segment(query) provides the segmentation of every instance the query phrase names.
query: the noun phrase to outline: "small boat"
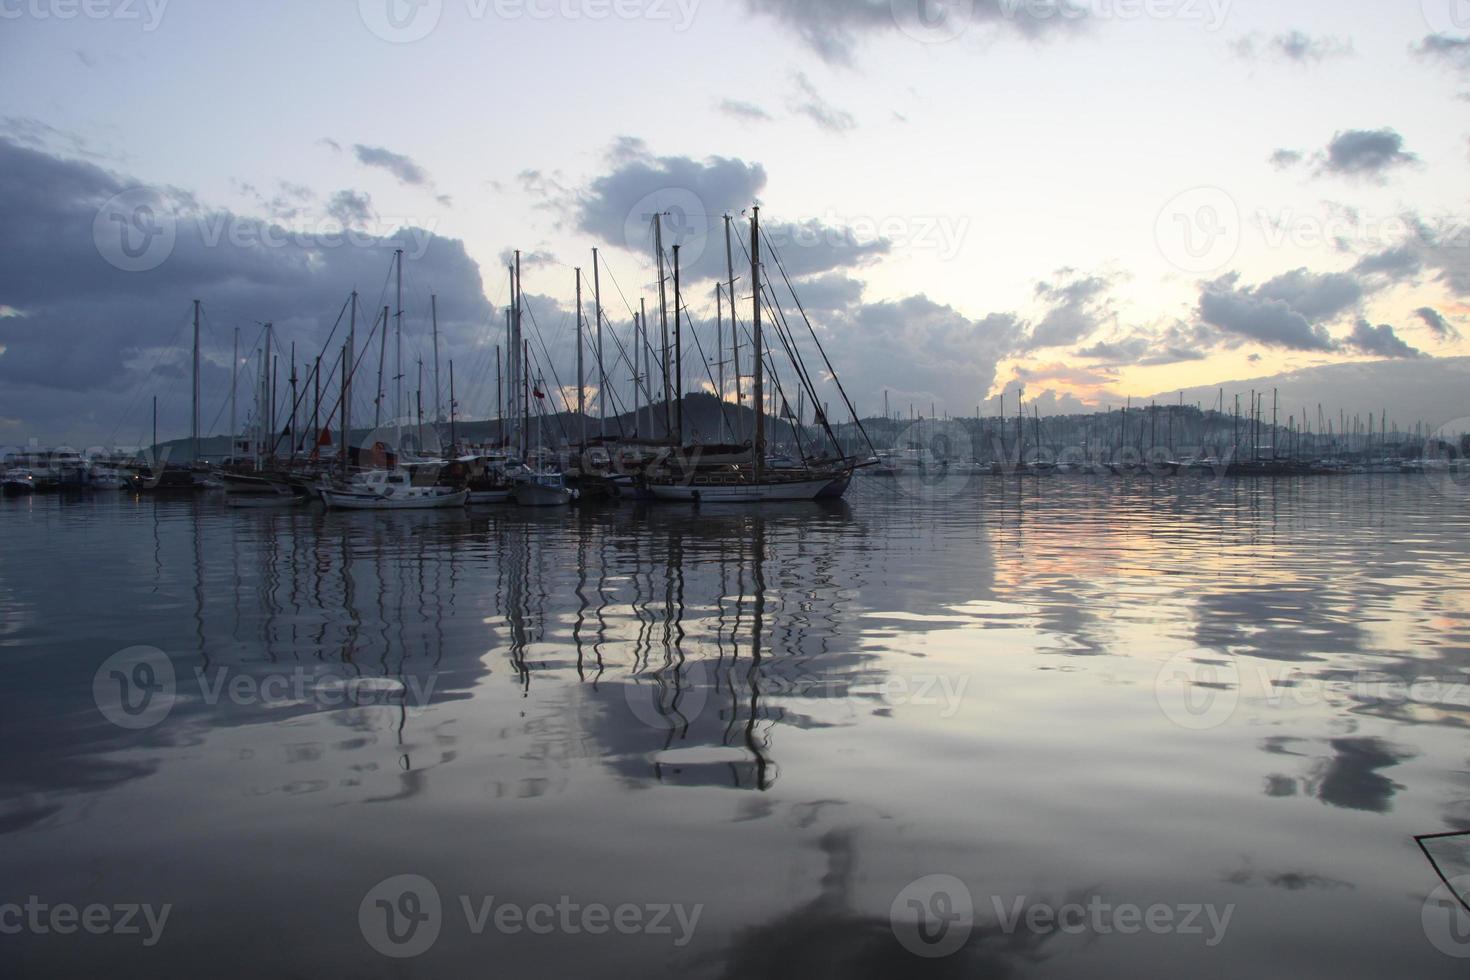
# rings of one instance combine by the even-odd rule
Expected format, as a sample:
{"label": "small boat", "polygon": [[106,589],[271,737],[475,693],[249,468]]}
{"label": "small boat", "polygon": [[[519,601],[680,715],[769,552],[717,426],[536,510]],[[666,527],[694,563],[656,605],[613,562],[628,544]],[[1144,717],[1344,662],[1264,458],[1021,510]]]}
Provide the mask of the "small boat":
{"label": "small boat", "polygon": [[535,471],[527,468],[523,471],[511,474],[516,481],[513,493],[515,501],[520,506],[542,507],[551,506],[564,506],[570,504],[575,497],[575,493],[566,486],[565,478],[561,473],[553,471]]}
{"label": "small boat", "polygon": [[19,467],[8,470],[0,480],[0,488],[6,496],[28,494],[35,492],[35,479],[29,468]]}
{"label": "small boat", "polygon": [[130,484],[129,478],[116,467],[93,464],[88,472],[87,479],[88,486],[100,490],[117,490],[127,488]]}
{"label": "small boat", "polygon": [[415,485],[406,471],[400,470],[389,471],[375,470],[362,475],[351,484],[333,486],[321,489],[321,496],[328,507],[341,509],[374,510],[430,509],[461,507],[466,503],[470,491],[437,485]]}

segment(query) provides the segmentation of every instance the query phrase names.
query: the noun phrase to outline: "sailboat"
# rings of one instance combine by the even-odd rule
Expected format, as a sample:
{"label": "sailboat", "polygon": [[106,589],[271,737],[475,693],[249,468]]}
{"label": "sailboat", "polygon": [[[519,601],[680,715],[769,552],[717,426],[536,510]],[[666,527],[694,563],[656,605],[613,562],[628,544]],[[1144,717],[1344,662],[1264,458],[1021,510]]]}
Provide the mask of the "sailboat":
{"label": "sailboat", "polygon": [[[768,455],[764,379],[764,348],[762,333],[763,295],[760,256],[761,237],[758,206],[752,209],[750,240],[752,287],[752,315],[754,438],[747,458],[734,461],[703,462],[698,451],[686,456],[691,462],[646,470],[641,479],[642,488],[659,500],[702,503],[796,501],[841,497],[848,489],[856,464],[849,458],[807,461],[796,465],[780,465]],[[772,323],[777,332],[781,331],[779,320]]]}

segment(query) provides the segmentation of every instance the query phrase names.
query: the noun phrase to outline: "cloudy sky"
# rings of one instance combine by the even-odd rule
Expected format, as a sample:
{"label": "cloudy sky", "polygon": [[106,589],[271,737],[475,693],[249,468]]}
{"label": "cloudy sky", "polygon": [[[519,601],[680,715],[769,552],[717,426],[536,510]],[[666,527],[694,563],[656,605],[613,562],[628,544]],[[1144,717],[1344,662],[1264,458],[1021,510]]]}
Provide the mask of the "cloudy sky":
{"label": "cloudy sky", "polygon": [[[760,202],[765,226],[861,412],[910,404],[963,416],[1024,391],[1049,411],[1284,375],[1294,398],[1440,424],[1469,413],[1470,256],[1470,4],[1464,0],[1292,2],[1201,0],[335,0],[227,5],[192,0],[0,0],[0,441],[137,441],[157,395],[166,436],[186,429],[191,300],[205,307],[204,428],[225,431],[234,328],[242,334],[242,419],[261,323],[271,320],[304,365],[324,345],[354,287],[369,318],[386,302],[392,249],[405,248],[405,386],[417,388],[417,360],[432,364],[428,295],[438,296],[442,361],[454,358],[462,412],[490,413],[510,248],[523,250],[527,301],[560,378],[570,379],[574,270],[601,248],[607,328],[627,343],[630,308],[656,295],[646,216],[663,210],[684,257],[684,295],[701,344],[713,345],[714,279],[724,273],[723,217]],[[628,402],[625,368],[609,387]]]}

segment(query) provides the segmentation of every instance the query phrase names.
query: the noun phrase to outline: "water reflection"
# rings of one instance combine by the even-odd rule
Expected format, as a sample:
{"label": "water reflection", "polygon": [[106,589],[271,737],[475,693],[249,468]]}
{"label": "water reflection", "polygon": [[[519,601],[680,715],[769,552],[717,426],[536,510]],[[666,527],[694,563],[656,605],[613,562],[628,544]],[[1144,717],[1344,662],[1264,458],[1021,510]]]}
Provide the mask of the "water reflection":
{"label": "water reflection", "polygon": [[[1187,949],[1118,946],[1108,937],[1061,957],[1047,936],[998,930],[989,905],[960,955],[915,962],[888,929],[889,902],[909,880],[942,869],[975,891],[1057,902],[1107,882],[1138,895],[1241,903],[1225,955],[1236,972],[1260,969],[1290,939],[1324,947],[1341,927],[1375,945],[1379,959],[1322,954],[1337,973],[1362,976],[1392,953],[1420,975],[1449,974],[1413,953],[1424,868],[1406,844],[1415,833],[1470,824],[1464,741],[1470,704],[1453,686],[1470,668],[1470,514],[1404,479],[1191,486],[1187,481],[1012,481],[927,499],[869,482],[837,505],[393,513],[230,510],[204,500],[0,504],[0,639],[9,690],[0,831],[15,846],[0,865],[19,888],[57,890],[100,873],[103,889],[156,888],[209,910],[190,921],[200,944],[227,936],[230,922],[274,920],[281,892],[308,894],[316,912],[281,926],[279,973],[362,966],[351,914],[365,887],[407,868],[463,890],[625,892],[706,902],[709,925],[679,970],[704,975],[780,974],[835,964],[855,976],[921,969],[969,975],[1066,974],[1068,962],[1192,964]],[[94,702],[92,676],[110,655],[133,646],[158,647],[172,663],[177,694],[165,716],[145,729],[119,727]],[[1213,728],[1182,728],[1159,706],[1159,666],[1180,653],[1239,675],[1208,690],[1239,700]],[[667,973],[663,951],[639,951],[607,965]],[[304,841],[309,852],[285,866],[272,860],[271,838]],[[212,860],[256,883],[238,891],[213,886]],[[485,958],[468,945],[434,964],[444,973]],[[312,938],[326,933],[342,962],[313,960]],[[1390,678],[1411,696],[1383,697],[1363,676]],[[548,969],[543,947],[506,961]],[[144,876],[159,848],[184,858]]]}

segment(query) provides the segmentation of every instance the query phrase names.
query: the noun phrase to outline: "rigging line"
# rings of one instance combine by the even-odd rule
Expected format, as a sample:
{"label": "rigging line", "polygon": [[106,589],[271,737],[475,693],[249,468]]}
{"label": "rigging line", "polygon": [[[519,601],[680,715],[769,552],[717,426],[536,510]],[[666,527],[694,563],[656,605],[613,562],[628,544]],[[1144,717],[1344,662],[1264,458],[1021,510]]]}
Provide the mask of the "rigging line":
{"label": "rigging line", "polygon": [[783,279],[792,295],[797,307],[813,338],[827,368],[853,419],[872,453],[876,455],[876,451],[840,379],[832,365],[792,285],[779,253],[770,241],[768,236],[765,236],[770,251],[775,258]]}
{"label": "rigging line", "polygon": [[[704,371],[712,389],[718,391],[715,378],[708,357],[703,348],[695,328],[699,325],[691,311],[687,301],[681,302],[683,296],[675,295],[676,314],[682,312],[689,327],[689,332],[694,341],[700,359],[703,364]],[[721,422],[733,432],[726,414],[723,393],[719,392]],[[683,364],[681,360],[676,367],[677,376],[681,381],[680,387],[682,393]]]}
{"label": "rigging line", "polygon": [[[789,322],[776,296],[774,285],[768,282],[762,285],[762,292],[769,292],[770,298],[765,307],[774,309],[772,321],[776,328],[779,336],[784,332],[789,341],[788,353],[798,374],[799,380],[813,398],[814,406],[820,413],[823,428],[839,458],[846,459],[847,455],[831,426],[826,411],[821,408],[822,401],[799,350],[794,334],[791,332]],[[780,258],[772,246],[772,254],[776,257],[778,266],[789,290],[800,308],[800,303],[780,261]],[[826,364],[834,382],[846,401],[846,395],[829,360]],[[808,320],[807,325],[825,361],[825,354]],[[737,237],[741,242],[742,251],[746,248],[744,239],[740,237],[737,230]],[[762,234],[769,247],[771,242],[763,230]],[[869,442],[870,450],[876,453]],[[853,411],[854,419],[857,414]]]}
{"label": "rigging line", "polygon": [[[134,390],[132,401],[119,417],[108,437],[109,442],[115,442],[118,432],[127,421],[143,396],[143,386],[141,382]],[[187,319],[177,327],[175,331],[168,339],[168,344],[159,348],[144,380],[152,376],[161,362],[165,353],[176,350],[176,343]],[[192,303],[189,311],[192,316]]]}
{"label": "rigging line", "polygon": [[[706,376],[710,383],[711,388],[717,390],[715,379],[707,356],[699,339],[698,333],[694,328],[696,323],[687,303],[678,304],[679,309],[683,311],[686,321],[690,326],[689,332],[694,342],[700,360],[703,364]],[[719,397],[721,422],[728,428],[729,420],[726,415],[723,397]]]}
{"label": "rigging line", "polygon": [[[604,263],[604,267],[618,294],[620,299],[622,299],[629,312],[630,317],[634,316],[635,312],[629,303],[614,275],[611,270]],[[648,351],[651,356],[657,355],[661,356],[658,351],[652,344],[647,341],[648,331],[645,323],[644,328],[645,343],[643,345]],[[648,393],[651,401],[651,387],[645,382],[645,392]],[[637,366],[633,365],[633,373],[637,375]],[[635,356],[639,352],[635,350]],[[606,321],[610,324],[612,321]]]}
{"label": "rigging line", "polygon": [[[350,296],[344,302],[335,322],[319,354],[325,354],[330,347],[337,330],[340,326],[343,318],[346,314],[351,300]],[[298,409],[306,399],[307,390],[304,384],[291,404],[288,417],[294,419]],[[282,433],[272,433],[272,443],[269,454],[274,457],[283,437]],[[293,356],[291,368],[294,376],[296,364]],[[296,447],[292,446],[292,455],[295,455]]]}
{"label": "rigging line", "polygon": [[[545,382],[544,374],[539,371],[541,366],[535,350],[531,348],[529,352],[533,367],[538,369],[536,373],[539,382],[533,383],[533,388],[539,390],[541,386],[540,382]],[[563,440],[570,443],[570,437],[565,425],[562,412],[553,412],[552,415],[561,431]],[[537,407],[538,421],[538,427],[544,424],[545,417],[548,413],[538,403]],[[555,408],[555,400],[548,392],[545,397],[552,402],[551,408]],[[571,414],[568,408],[565,413]],[[565,396],[562,401],[565,405]],[[555,373],[553,368],[553,378]]]}
{"label": "rigging line", "polygon": [[[823,418],[823,427],[837,455],[841,458],[847,457],[825,417],[826,413],[821,408],[821,399],[802,358],[782,308],[776,298],[773,285],[768,282],[761,285],[763,307],[771,312],[772,326],[791,360],[798,377],[798,383],[811,394],[816,409]],[[746,243],[741,239],[742,250]],[[798,448],[801,440],[798,435]]]}
{"label": "rigging line", "polygon": [[562,390],[562,385],[547,347],[544,336],[535,318],[534,313],[526,303],[522,295],[522,309],[529,313],[533,331],[540,346],[546,357],[547,365],[558,390]]}
{"label": "rigging line", "polygon": [[774,307],[773,323],[776,327],[778,336],[791,359],[798,376],[798,380],[812,396],[814,403],[814,409],[823,419],[823,428],[831,441],[835,452],[841,457],[846,457],[834,433],[826,422],[820,399],[796,344],[795,338],[791,333],[786,317],[770,287],[764,287],[762,291],[771,293],[767,304],[768,308]]}

